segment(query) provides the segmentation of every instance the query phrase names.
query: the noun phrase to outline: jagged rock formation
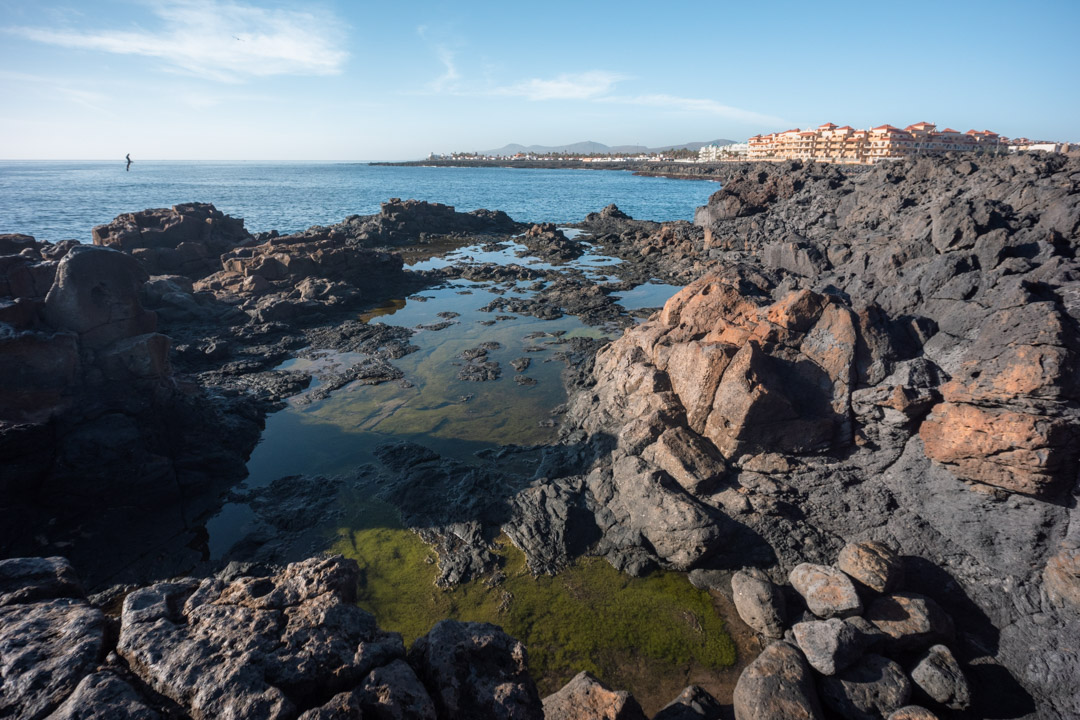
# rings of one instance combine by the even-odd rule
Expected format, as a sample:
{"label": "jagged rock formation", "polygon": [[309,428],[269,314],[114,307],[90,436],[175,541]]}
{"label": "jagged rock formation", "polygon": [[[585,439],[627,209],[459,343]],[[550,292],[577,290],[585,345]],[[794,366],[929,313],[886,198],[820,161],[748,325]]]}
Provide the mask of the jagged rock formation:
{"label": "jagged rock formation", "polygon": [[[158,525],[167,536],[183,527],[182,512],[197,512],[199,500],[225,477],[230,482],[242,477],[245,453],[257,441],[260,425],[242,398],[211,402],[202,390],[176,382],[169,358],[170,339],[157,331],[157,316],[143,306],[140,291],[147,274],[131,255],[100,246],[20,242],[19,254],[3,258],[7,274],[0,290],[15,293],[5,304],[20,310],[20,316],[0,326],[0,463],[5,467],[0,477],[0,523],[9,553],[29,553],[39,548],[34,537],[48,526],[58,534],[88,532],[91,526],[128,523],[148,510],[168,510]],[[88,559],[101,553],[80,547]]]}
{"label": "jagged rock formation", "polygon": [[[589,486],[594,498],[616,521],[603,529],[609,544],[636,532],[647,555],[671,566],[763,564],[785,575],[799,563],[825,563],[850,539],[884,541],[901,549],[909,589],[936,600],[954,617],[964,644],[956,657],[994,700],[973,691],[975,702],[1015,716],[1067,717],[1080,711],[1074,696],[1056,689],[1080,684],[1080,608],[1074,603],[1080,524],[1076,503],[1080,387],[1077,383],[1080,165],[1074,158],[1029,155],[1004,158],[913,160],[852,172],[838,167],[796,163],[744,165],[695,217],[705,236],[693,248],[708,271],[669,301],[663,311],[597,354],[592,384],[571,398],[567,439],[603,448],[591,478],[610,472],[610,479]],[[894,581],[867,549],[861,558],[844,558],[863,589]],[[641,567],[616,550],[612,561],[629,568]],[[923,601],[898,597],[905,615]],[[870,605],[867,617],[900,610]]]}
{"label": "jagged rock formation", "polygon": [[243,220],[225,215],[212,205],[201,203],[186,203],[167,209],[152,209],[120,215],[111,222],[94,228],[92,234],[94,244],[113,248],[133,255],[151,275],[182,275],[198,279],[215,271],[219,266],[219,256],[237,246],[254,242],[253,236],[245,230]]}
{"label": "jagged rock formation", "polygon": [[407,657],[400,635],[379,630],[372,615],[354,605],[360,572],[356,562],[336,556],[295,563],[277,573],[246,575],[227,580],[182,578],[135,590],[125,597],[117,634],[110,630],[110,618],[87,601],[70,565],[62,558],[0,559],[0,714],[20,720],[137,717],[265,719],[367,717],[431,720],[471,717],[526,719],[544,717],[539,696],[527,673],[525,648],[492,625],[443,622],[416,643]]}
{"label": "jagged rock formation", "polygon": [[453,206],[422,201],[393,198],[381,204],[380,212],[370,216],[351,215],[333,226],[315,226],[294,236],[298,241],[307,242],[328,240],[355,246],[370,247],[394,246],[423,240],[435,235],[502,234],[514,233],[524,228],[502,211],[478,210],[466,213],[457,212]]}

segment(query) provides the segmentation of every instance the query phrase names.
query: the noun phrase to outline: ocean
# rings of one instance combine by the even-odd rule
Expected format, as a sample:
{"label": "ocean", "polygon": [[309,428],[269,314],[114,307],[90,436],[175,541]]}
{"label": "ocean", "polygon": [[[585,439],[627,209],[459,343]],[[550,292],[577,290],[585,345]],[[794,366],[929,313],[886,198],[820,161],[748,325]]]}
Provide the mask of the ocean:
{"label": "ocean", "polygon": [[349,215],[376,213],[381,202],[393,197],[441,202],[464,212],[481,208],[502,210],[518,221],[571,223],[613,202],[634,218],[661,221],[692,219],[693,211],[720,187],[716,182],[634,176],[626,171],[555,169],[393,167],[361,164],[158,162],[136,162],[125,172],[123,162],[0,161],[0,233],[22,233],[53,242],[68,239],[90,242],[92,226],[108,222],[123,213],[190,202],[207,202],[233,217],[242,217],[251,232],[277,230],[283,234],[339,222]]}

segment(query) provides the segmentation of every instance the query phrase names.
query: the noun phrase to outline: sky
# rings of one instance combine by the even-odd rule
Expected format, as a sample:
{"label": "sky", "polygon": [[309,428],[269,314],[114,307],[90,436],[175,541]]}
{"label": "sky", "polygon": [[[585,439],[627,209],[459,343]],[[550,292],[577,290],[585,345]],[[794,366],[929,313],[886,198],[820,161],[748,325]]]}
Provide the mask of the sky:
{"label": "sky", "polygon": [[510,143],[556,145],[582,141],[657,146],[723,139],[741,141],[755,134],[832,122],[859,128],[929,121],[961,130],[987,128],[1011,137],[1080,142],[1080,0],[950,1],[915,5],[889,2],[665,2],[461,2],[201,0],[0,1],[0,159],[132,159],[332,161],[408,160],[441,152],[487,150]]}

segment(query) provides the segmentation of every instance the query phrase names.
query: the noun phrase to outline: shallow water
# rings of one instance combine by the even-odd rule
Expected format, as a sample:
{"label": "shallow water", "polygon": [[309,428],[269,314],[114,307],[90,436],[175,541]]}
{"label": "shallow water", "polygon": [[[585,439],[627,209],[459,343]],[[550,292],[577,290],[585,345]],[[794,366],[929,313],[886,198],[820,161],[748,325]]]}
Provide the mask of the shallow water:
{"label": "shallow water", "polygon": [[[617,687],[629,688],[652,713],[692,681],[720,694],[727,692],[736,652],[715,598],[692,587],[683,574],[658,572],[643,578],[629,578],[598,558],[580,558],[556,577],[530,575],[522,553],[503,537],[498,552],[505,577],[498,584],[481,577],[449,589],[436,587],[436,553],[402,524],[394,506],[379,498],[371,473],[347,484],[318,530],[317,549],[333,549],[359,561],[362,571],[359,604],[373,612],[382,627],[403,633],[409,643],[443,618],[497,623],[528,645],[531,671],[546,695],[585,668]],[[578,336],[617,338],[620,328],[584,326],[574,315],[552,320],[479,310],[498,296],[528,297],[533,280],[494,285],[458,279],[408,298],[394,298],[358,314],[365,321],[414,328],[446,321],[438,313],[458,313],[444,329],[419,331],[409,341],[420,349],[392,362],[405,378],[373,386],[356,383],[339,388],[323,400],[307,403],[302,394],[267,419],[266,429],[248,464],[247,488],[263,487],[288,474],[355,477],[356,468],[381,466],[373,451],[386,442],[409,440],[465,463],[480,463],[476,452],[508,445],[530,446],[553,442],[557,436],[551,410],[567,400],[561,377],[565,364],[554,357],[567,338]],[[517,264],[540,269],[555,267],[530,257],[518,257],[523,246],[507,242],[503,248],[467,247],[413,264],[412,269],[434,269],[457,263]],[[251,507],[237,501],[226,505],[207,525],[211,555],[218,559],[258,524]],[[461,352],[493,341],[501,346],[487,353],[503,370],[499,379],[482,383],[457,379]],[[616,292],[626,310],[659,306],[681,288],[656,282]],[[340,370],[366,357],[359,354],[319,352],[285,362],[280,369],[319,371]],[[620,261],[591,250],[569,266],[600,282],[612,280]],[[510,361],[525,356],[532,362],[522,374],[537,381],[534,386],[518,385]]]}
{"label": "shallow water", "polygon": [[127,173],[122,162],[0,161],[0,233],[26,233],[42,240],[57,241],[70,238],[89,243],[91,228],[124,213],[187,202],[206,202],[235,217],[243,218],[252,232],[275,230],[286,233],[339,222],[349,215],[378,213],[380,203],[394,197],[444,203],[466,212],[481,208],[503,210],[517,221],[573,223],[613,202],[634,218],[663,221],[692,218],[693,213],[718,187],[715,182],[634,176],[626,171],[395,167],[352,164],[159,162],[138,160]]}

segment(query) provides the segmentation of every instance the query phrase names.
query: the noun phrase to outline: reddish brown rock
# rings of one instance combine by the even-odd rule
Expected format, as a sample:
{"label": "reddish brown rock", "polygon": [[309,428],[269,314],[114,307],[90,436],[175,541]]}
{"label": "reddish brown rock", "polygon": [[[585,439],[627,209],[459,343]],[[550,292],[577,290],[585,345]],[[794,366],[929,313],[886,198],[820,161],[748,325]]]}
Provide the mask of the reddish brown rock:
{"label": "reddish brown rock", "polygon": [[1070,420],[1030,413],[946,402],[937,405],[919,429],[927,456],[948,466],[958,477],[999,487],[1011,491],[1040,497],[1057,495],[1070,483],[1068,471],[1075,459],[1075,430]]}
{"label": "reddish brown rock", "polygon": [[637,702],[627,691],[614,691],[587,672],[581,672],[557,692],[543,699],[544,716],[546,720],[645,720],[646,716]]}
{"label": "reddish brown rock", "polygon": [[861,614],[862,610],[862,603],[850,578],[840,571],[832,567],[807,563],[802,563],[793,569],[789,577],[792,586],[805,600],[810,611],[821,618],[842,617]]}
{"label": "reddish brown rock", "polygon": [[880,542],[868,541],[869,542],[850,543],[843,548],[838,556],[837,567],[854,580],[873,591],[881,593],[888,592],[899,586],[903,577],[903,566],[899,557],[892,549]]}
{"label": "reddish brown rock", "polygon": [[1043,572],[1043,581],[1044,587],[1051,600],[1056,604],[1074,608],[1080,608],[1080,549],[1063,549],[1048,560]]}
{"label": "reddish brown rock", "polygon": [[933,599],[916,593],[904,592],[880,597],[869,604],[864,617],[887,635],[886,646],[895,651],[917,650],[938,642],[952,639],[954,631],[952,619]]}

